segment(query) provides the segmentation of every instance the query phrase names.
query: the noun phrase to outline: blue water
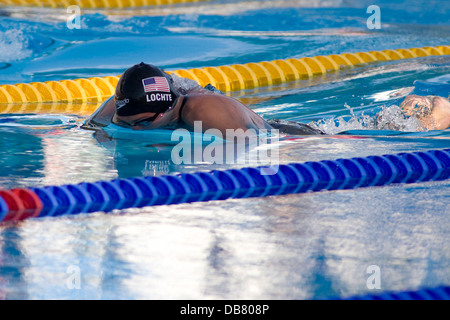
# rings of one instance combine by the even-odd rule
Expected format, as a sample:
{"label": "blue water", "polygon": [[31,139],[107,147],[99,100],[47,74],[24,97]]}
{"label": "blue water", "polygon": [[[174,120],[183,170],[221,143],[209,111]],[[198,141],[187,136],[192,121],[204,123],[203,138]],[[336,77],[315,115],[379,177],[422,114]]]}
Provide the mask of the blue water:
{"label": "blue water", "polygon": [[[125,210],[108,215],[97,213],[87,215],[42,218],[0,227],[0,298],[15,299],[313,299],[397,290],[411,290],[450,284],[450,222],[449,181],[241,200],[231,200]],[[156,64],[168,70],[350,52],[446,45],[450,44],[449,3],[444,1],[253,1],[211,1],[158,8],[85,11],[82,17],[80,30],[67,29],[65,10],[38,8],[0,8],[0,84],[118,75],[131,65],[143,61]],[[371,121],[376,113],[412,90],[416,80],[450,84],[450,60],[449,55],[366,65],[311,79],[271,87],[230,93],[267,119],[278,118],[313,123],[327,131],[331,136],[300,139],[280,144],[280,163],[287,163],[449,148],[450,130],[424,132],[394,116],[391,120],[399,125],[399,131],[373,127]],[[108,140],[78,127],[96,105],[78,107],[71,104],[67,109],[53,106],[38,107],[45,112],[33,112],[33,106],[0,106],[0,188],[29,187],[114,179],[118,177],[143,176],[226,168],[240,165],[210,165],[203,162],[176,166],[171,160],[171,148],[142,141]],[[378,4],[381,10],[381,30],[367,30],[367,6]],[[367,267],[378,265],[381,271],[381,289],[369,289]]]}

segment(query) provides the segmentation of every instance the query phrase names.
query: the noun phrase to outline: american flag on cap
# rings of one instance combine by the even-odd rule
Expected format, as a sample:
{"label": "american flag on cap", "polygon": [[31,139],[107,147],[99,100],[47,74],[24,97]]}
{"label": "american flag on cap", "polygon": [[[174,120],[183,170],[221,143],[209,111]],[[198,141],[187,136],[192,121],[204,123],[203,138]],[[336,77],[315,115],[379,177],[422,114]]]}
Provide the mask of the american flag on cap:
{"label": "american flag on cap", "polygon": [[168,82],[166,78],[165,77],[161,77],[155,76],[157,77],[152,77],[144,79],[142,81],[144,88],[145,92],[159,91],[164,92],[170,92],[170,90]]}

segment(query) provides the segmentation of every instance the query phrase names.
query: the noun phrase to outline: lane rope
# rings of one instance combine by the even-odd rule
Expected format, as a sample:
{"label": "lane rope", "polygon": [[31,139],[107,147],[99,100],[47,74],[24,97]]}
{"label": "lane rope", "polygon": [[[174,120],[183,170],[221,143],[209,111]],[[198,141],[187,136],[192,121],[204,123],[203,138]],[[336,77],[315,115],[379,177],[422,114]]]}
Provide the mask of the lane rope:
{"label": "lane rope", "polygon": [[207,0],[2,0],[1,6],[25,6],[40,7],[63,8],[73,5],[77,5],[81,8],[92,9],[99,8],[114,9],[149,6],[153,6],[170,5],[182,3],[197,2],[209,1]]}
{"label": "lane rope", "polygon": [[[212,67],[181,69],[167,72],[196,81],[202,86],[210,84],[214,86],[219,90],[226,92],[253,89],[258,87],[273,86],[288,82],[305,79],[351,67],[372,63],[404,59],[450,54],[450,46],[431,47],[376,51],[352,53],[335,54],[328,56],[324,56],[284,59],[243,64],[237,64]],[[0,104],[51,103],[92,103],[101,102],[113,95],[120,76],[113,76],[84,78],[69,80],[23,83],[12,85],[0,85]]]}
{"label": "lane rope", "polygon": [[294,163],[275,166],[265,166],[170,175],[142,177],[56,186],[50,186],[24,189],[0,190],[0,216],[3,221],[16,221],[31,217],[43,217],[95,212],[110,212],[116,209],[135,208],[157,205],[164,205],[204,201],[246,198],[312,192],[362,188],[366,187],[385,186],[393,184],[406,184],[430,181],[442,181],[450,178],[450,149],[417,152],[300,163]]}
{"label": "lane rope", "polygon": [[385,292],[378,294],[368,294],[353,296],[348,298],[344,298],[330,299],[331,300],[450,300],[450,286],[438,286],[440,287],[429,288],[425,288],[417,290],[413,290]]}

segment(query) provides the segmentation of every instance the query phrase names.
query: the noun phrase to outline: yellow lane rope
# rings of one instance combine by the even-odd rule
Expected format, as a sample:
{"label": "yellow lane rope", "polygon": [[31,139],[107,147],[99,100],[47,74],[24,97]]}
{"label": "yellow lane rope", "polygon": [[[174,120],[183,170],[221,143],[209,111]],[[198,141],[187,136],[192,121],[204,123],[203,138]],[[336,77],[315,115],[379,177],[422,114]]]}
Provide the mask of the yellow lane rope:
{"label": "yellow lane rope", "polygon": [[58,8],[67,7],[73,5],[77,5],[83,8],[124,8],[145,6],[162,5],[168,5],[182,3],[193,2],[208,1],[206,0],[2,0],[2,3],[0,5],[13,6],[24,6],[47,7]]}
{"label": "yellow lane rope", "polygon": [[[298,59],[294,58],[254,63],[226,65],[222,66],[175,70],[167,73],[174,73],[179,76],[197,81],[202,86],[211,84],[220,90],[226,92],[243,90],[266,86],[271,86],[301,79],[307,79],[317,75],[321,75],[345,68],[368,63],[450,54],[450,46],[429,47],[337,54],[326,56],[307,57]],[[51,103],[95,103],[100,102],[114,94],[115,88],[120,76],[109,76],[107,77],[94,77],[82,79],[25,83],[10,85],[0,85],[0,104]]]}
{"label": "yellow lane rope", "polygon": [[0,114],[25,114],[29,113],[42,114],[67,114],[83,116],[89,116],[98,109],[102,103],[101,102],[97,103],[37,103],[15,104],[5,104],[0,107]]}

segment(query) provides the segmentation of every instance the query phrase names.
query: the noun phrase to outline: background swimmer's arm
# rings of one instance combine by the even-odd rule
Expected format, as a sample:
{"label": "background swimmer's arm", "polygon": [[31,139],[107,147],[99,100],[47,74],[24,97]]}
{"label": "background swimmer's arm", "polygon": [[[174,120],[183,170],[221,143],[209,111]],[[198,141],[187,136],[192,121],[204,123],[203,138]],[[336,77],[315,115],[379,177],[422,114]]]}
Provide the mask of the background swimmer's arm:
{"label": "background swimmer's arm", "polygon": [[437,96],[428,96],[408,95],[400,106],[407,115],[416,117],[421,123],[426,130],[443,130],[450,127],[450,102],[445,98]]}
{"label": "background swimmer's arm", "polygon": [[435,130],[444,130],[450,127],[450,103],[448,99],[441,97],[434,97],[433,100],[433,108],[431,116],[433,117],[434,122]]}

